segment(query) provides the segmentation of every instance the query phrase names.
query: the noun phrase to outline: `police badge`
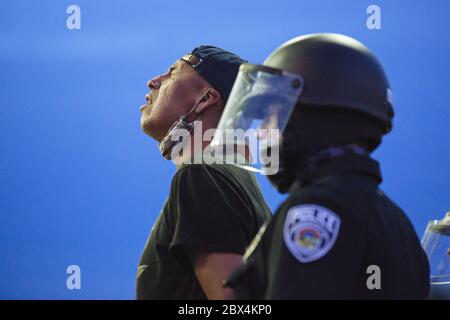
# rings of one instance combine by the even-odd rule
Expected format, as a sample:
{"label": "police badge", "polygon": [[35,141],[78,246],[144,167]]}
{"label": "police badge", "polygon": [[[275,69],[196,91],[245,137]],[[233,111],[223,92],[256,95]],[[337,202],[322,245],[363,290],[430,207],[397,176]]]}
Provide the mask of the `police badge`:
{"label": "police badge", "polygon": [[318,205],[310,204],[305,205],[301,205],[291,208],[286,215],[284,229],[284,240],[287,247],[293,256],[299,261],[303,263],[311,262],[319,259],[329,252],[336,240],[340,226],[340,217],[327,208]]}

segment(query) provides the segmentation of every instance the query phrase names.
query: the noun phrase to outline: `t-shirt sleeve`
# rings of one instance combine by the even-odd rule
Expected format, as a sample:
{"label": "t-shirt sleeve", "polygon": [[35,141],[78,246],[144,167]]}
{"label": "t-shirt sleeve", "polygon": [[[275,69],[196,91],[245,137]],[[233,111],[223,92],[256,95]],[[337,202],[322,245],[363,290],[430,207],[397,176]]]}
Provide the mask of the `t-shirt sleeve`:
{"label": "t-shirt sleeve", "polygon": [[250,209],[242,190],[228,177],[210,166],[202,165],[190,165],[180,168],[172,181],[170,197],[171,213],[174,230],[169,250],[173,257],[182,264],[189,264],[189,252],[206,252],[243,254],[250,239],[248,230],[249,220],[251,216]]}

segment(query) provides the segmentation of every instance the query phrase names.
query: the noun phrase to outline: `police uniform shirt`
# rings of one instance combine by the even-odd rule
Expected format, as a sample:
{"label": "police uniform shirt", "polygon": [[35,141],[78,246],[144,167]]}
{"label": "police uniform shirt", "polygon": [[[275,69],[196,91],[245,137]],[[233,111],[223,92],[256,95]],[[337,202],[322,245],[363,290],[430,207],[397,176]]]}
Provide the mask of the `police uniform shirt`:
{"label": "police uniform shirt", "polygon": [[137,278],[137,299],[207,299],[195,275],[189,256],[190,252],[206,252],[243,254],[246,248],[264,221],[268,219],[271,215],[258,186],[254,175],[245,170],[232,165],[218,165],[193,164],[180,167],[172,181],[169,196],[152,230],[144,250],[139,264]]}
{"label": "police uniform shirt", "polygon": [[428,262],[411,223],[401,209],[394,204],[377,186],[381,181],[378,163],[367,156],[353,155],[346,155],[332,160],[316,169],[305,184],[296,183],[290,191],[290,195],[266,227],[255,239],[245,254],[245,265],[235,272],[229,280],[229,284],[235,287],[238,298],[267,299],[397,299],[426,299],[428,291],[429,271]]}

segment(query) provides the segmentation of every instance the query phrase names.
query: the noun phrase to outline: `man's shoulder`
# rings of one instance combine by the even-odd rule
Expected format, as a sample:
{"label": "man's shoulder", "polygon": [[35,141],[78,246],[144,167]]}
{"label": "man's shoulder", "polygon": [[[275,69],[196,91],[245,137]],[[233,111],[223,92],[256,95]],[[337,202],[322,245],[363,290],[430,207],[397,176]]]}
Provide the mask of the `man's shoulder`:
{"label": "man's shoulder", "polygon": [[230,164],[185,164],[179,167],[172,180],[172,183],[182,180],[187,180],[192,179],[198,182],[202,180],[208,180],[212,179],[217,180],[223,180],[232,181],[234,184],[243,179],[248,179],[251,173],[246,170]]}
{"label": "man's shoulder", "polygon": [[252,177],[252,173],[246,170],[230,164],[214,164],[210,165],[204,164],[187,164],[178,169],[172,181],[170,193],[172,199],[179,199],[179,194],[190,194],[190,198],[198,198],[202,197],[203,201],[213,200],[217,202],[220,198],[224,201],[232,202],[234,207],[239,204],[247,208],[263,208],[265,211],[264,201],[255,178]]}

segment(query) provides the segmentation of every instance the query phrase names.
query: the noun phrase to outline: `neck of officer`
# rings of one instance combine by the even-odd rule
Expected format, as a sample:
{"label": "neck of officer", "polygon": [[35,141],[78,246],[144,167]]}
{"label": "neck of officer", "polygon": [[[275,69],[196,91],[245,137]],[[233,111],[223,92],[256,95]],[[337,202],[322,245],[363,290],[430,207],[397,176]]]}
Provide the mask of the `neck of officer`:
{"label": "neck of officer", "polygon": [[348,145],[333,147],[321,150],[307,155],[296,161],[295,171],[298,183],[304,185],[323,177],[338,174],[354,174],[364,176],[373,179],[378,185],[382,180],[379,163],[371,158],[369,153],[363,148],[354,144],[348,144]]}

